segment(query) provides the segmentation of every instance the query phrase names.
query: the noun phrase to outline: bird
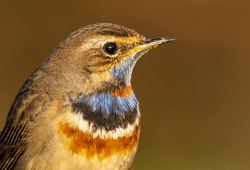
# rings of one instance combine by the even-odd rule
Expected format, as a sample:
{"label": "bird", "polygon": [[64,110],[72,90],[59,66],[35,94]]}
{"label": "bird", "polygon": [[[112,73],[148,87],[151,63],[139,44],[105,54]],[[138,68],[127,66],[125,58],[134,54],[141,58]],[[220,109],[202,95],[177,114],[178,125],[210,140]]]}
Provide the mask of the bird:
{"label": "bird", "polygon": [[14,100],[9,111],[5,125],[0,135],[0,170],[72,170],[76,169],[91,170],[125,170],[130,168],[137,150],[140,131],[140,116],[139,105],[131,85],[132,70],[140,57],[151,49],[163,44],[173,41],[175,38],[166,37],[156,38],[146,38],[135,31],[119,25],[108,23],[98,23],[83,27],[73,32],[62,41],[52,53],[26,80]]}

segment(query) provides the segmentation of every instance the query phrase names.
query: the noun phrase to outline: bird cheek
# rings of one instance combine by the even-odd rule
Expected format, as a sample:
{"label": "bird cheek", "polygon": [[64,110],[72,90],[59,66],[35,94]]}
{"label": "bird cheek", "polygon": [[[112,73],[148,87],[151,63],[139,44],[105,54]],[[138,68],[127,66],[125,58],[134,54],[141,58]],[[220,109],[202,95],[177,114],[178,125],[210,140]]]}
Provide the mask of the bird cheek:
{"label": "bird cheek", "polygon": [[111,80],[111,76],[110,72],[106,71],[104,72],[96,73],[92,73],[90,76],[91,79],[94,84],[93,85],[93,86],[98,84],[99,85],[103,84],[101,83],[103,82],[107,82]]}

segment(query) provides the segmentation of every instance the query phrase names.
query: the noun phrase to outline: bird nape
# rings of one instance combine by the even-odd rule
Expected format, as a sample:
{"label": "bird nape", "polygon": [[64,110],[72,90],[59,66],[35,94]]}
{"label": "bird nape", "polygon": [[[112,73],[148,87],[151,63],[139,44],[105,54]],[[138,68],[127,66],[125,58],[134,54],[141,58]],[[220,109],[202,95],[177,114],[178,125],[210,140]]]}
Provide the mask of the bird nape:
{"label": "bird nape", "polygon": [[173,38],[146,38],[133,30],[118,25],[106,23],[100,23],[83,27],[72,33],[68,37],[62,41],[54,51],[30,77],[26,81],[16,97],[12,105],[7,118],[6,124],[0,135],[0,169],[5,170],[10,169],[27,170],[36,169],[41,170],[45,169],[62,170],[70,169],[103,170],[125,170],[130,168],[137,150],[140,127],[140,118],[139,105],[131,85],[131,76],[133,68],[139,58],[150,49],[171,41],[176,40]]}

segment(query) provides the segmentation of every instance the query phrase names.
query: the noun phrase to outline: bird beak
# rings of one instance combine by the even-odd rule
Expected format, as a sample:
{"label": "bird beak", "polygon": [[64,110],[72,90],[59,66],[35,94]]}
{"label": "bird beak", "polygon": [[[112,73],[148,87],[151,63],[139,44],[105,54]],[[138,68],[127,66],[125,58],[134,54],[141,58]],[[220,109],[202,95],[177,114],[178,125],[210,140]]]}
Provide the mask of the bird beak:
{"label": "bird beak", "polygon": [[145,38],[146,44],[154,42],[157,42],[161,44],[164,43],[170,42],[177,39],[173,38],[167,37],[162,37],[160,38]]}
{"label": "bird beak", "polygon": [[163,44],[176,40],[175,38],[166,37],[163,37],[159,38],[145,38],[145,43],[141,46],[143,46],[147,49],[155,48],[156,47]]}
{"label": "bird beak", "polygon": [[175,38],[165,37],[161,37],[163,38],[145,38],[144,40],[144,44],[138,46],[128,51],[127,54],[131,53],[132,52],[137,52],[151,49],[163,44],[176,40]]}

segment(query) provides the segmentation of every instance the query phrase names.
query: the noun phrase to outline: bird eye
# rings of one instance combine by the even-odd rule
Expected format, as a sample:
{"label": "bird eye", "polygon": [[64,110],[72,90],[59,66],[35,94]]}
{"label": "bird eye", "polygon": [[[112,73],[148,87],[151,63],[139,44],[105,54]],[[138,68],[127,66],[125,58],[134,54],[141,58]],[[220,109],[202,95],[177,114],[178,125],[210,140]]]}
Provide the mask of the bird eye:
{"label": "bird eye", "polygon": [[104,50],[106,53],[110,55],[114,55],[117,51],[117,45],[115,43],[109,42],[104,45]]}

